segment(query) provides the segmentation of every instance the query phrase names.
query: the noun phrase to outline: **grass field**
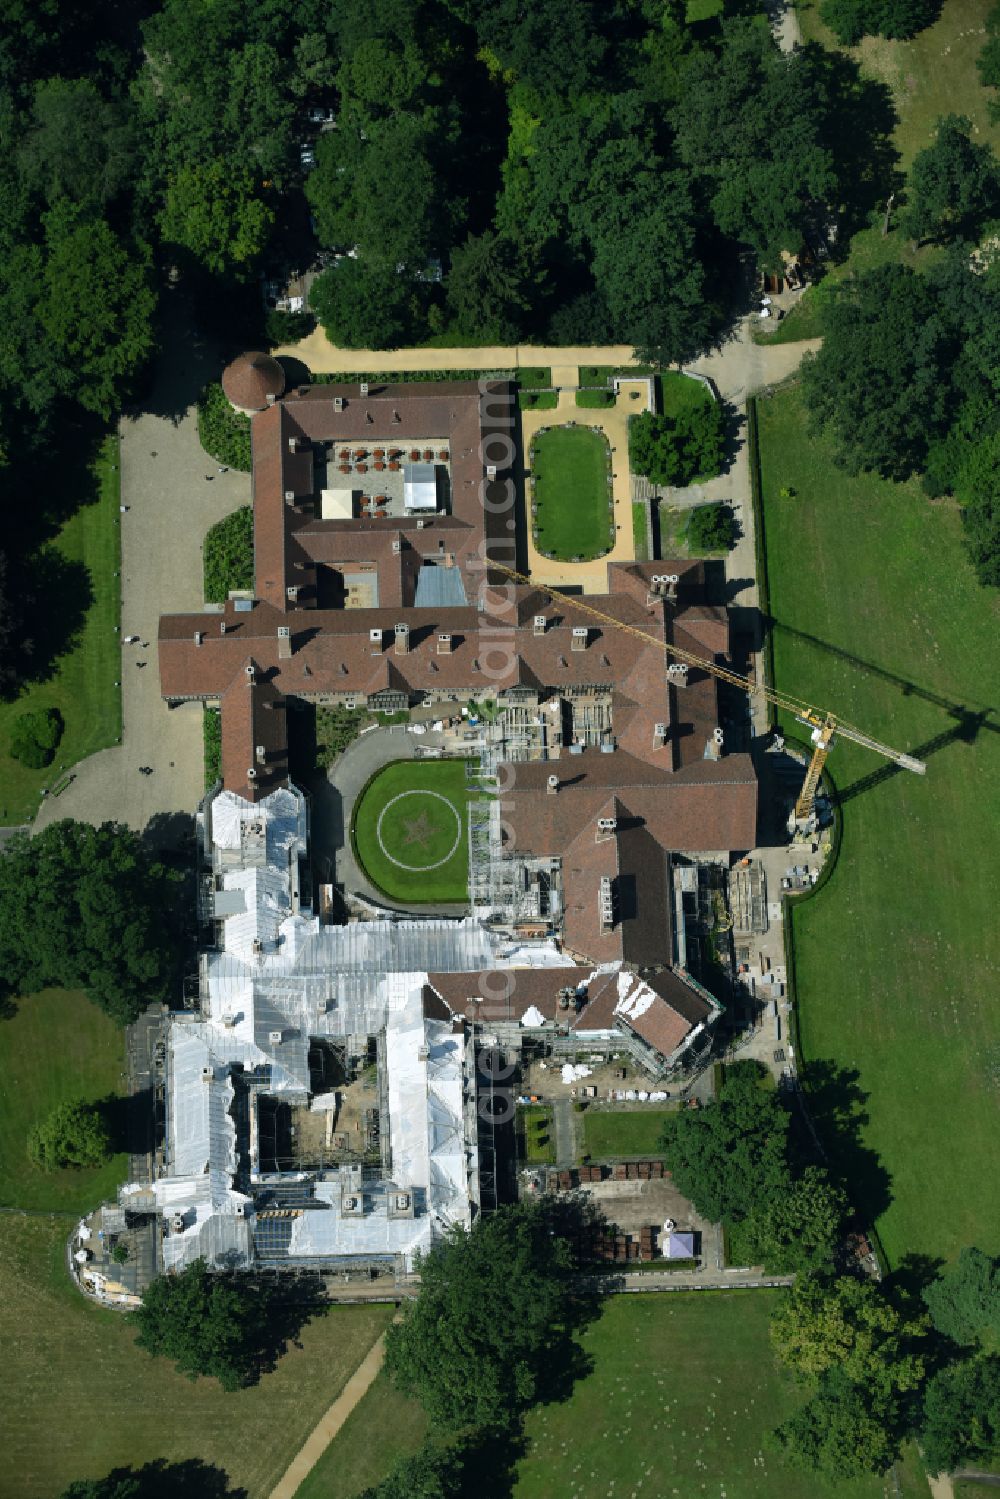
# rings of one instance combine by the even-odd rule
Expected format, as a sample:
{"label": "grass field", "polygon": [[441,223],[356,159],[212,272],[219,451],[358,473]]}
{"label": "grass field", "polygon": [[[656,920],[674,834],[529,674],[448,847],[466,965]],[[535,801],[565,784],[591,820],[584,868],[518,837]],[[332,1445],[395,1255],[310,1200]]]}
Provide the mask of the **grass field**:
{"label": "grass field", "polygon": [[545,1105],[524,1107],[519,1110],[519,1121],[523,1131],[524,1149],[524,1159],[529,1164],[548,1164],[556,1162],[552,1109]]}
{"label": "grass field", "polygon": [[412,904],[460,903],[468,898],[467,783],[465,761],[397,761],[380,771],[363,791],[355,807],[352,837],[356,856],[372,883],[391,899]]}
{"label": "grass field", "polygon": [[[48,679],[29,686],[16,700],[0,704],[0,825],[30,821],[38,809],[42,788],[59,782],[61,771],[94,752],[117,742],[121,733],[120,656],[120,579],[115,575],[120,569],[120,501],[117,438],[108,437],[89,473],[77,478],[84,498],[50,544],[66,619],[75,600],[81,611],[80,625],[66,653],[56,659]],[[13,722],[22,712],[53,707],[61,712],[66,727],[53,764],[41,770],[31,770],[8,756],[8,739]],[[66,484],[78,482],[69,469]]]}
{"label": "grass field", "polygon": [[531,463],[534,480],[534,497],[537,507],[538,547],[563,561],[578,557],[588,560],[603,554],[612,546],[608,467],[608,443],[602,434],[580,428],[557,427],[541,433],[534,439]]}
{"label": "grass field", "polygon": [[0,1021],[0,1143],[0,1206],[40,1211],[83,1212],[114,1196],[118,1185],[126,1179],[127,1157],[120,1153],[96,1170],[40,1172],[29,1163],[26,1151],[27,1132],[59,1103],[78,1096],[92,1102],[123,1091],[122,1073],[125,1065],[124,1033],[81,993],[51,989],[20,1000],[14,1017]]}
{"label": "grass field", "polygon": [[[530,1450],[519,1468],[514,1499],[593,1499],[607,1495],[725,1495],[728,1499],[827,1499],[865,1499],[894,1492],[887,1479],[831,1485],[814,1476],[791,1473],[763,1450],[762,1437],[798,1403],[793,1384],[776,1373],[766,1327],[775,1302],[769,1292],[611,1297],[601,1317],[582,1336],[583,1351],[593,1359],[593,1371],[578,1383],[568,1402],[534,1411],[526,1424]],[[903,1472],[899,1493],[909,1496],[928,1492]]]}
{"label": "grass field", "polygon": [[382,1373],[349,1417],[335,1440],[296,1492],[295,1499],[354,1499],[366,1488],[379,1482],[397,1459],[411,1454],[422,1444],[428,1427],[428,1421],[421,1404],[396,1392],[386,1373]]}
{"label": "grass field", "polygon": [[[948,1258],[966,1243],[1000,1251],[1000,1177],[992,1166],[1000,1118],[1000,1006],[996,1004],[995,831],[1000,821],[1000,673],[997,594],[977,586],[963,552],[959,513],[950,503],[930,504],[914,486],[848,476],[834,466],[828,445],[807,438],[800,393],[793,387],[758,405],[768,572],[777,685],[839,712],[879,739],[927,759],[925,778],[898,771],[877,756],[841,740],[829,764],[843,801],[844,837],[838,865],[824,889],[793,912],[803,1059],[831,1063],[835,1074],[814,1095],[814,1109],[851,1115],[850,1091],[860,1089],[858,1137],[839,1129],[839,1162],[860,1208],[875,1217],[891,1263],[909,1251]],[[796,498],[780,499],[781,486],[792,486]]]}
{"label": "grass field", "polygon": [[660,374],[658,381],[662,414],[675,417],[683,411],[693,410],[712,402],[712,397],[700,381],[675,371],[665,371]]}
{"label": "grass field", "polygon": [[393,1307],[338,1307],[303,1327],[299,1342],[255,1388],[227,1394],[213,1381],[191,1381],[175,1372],[169,1361],[154,1360],[134,1347],[132,1330],[124,1317],[86,1302],[71,1285],[63,1267],[63,1249],[72,1218],[0,1217],[0,1339],[4,1348],[6,1394],[1,1424],[6,1472],[16,1484],[1,1491],[33,1499],[54,1499],[72,1479],[103,1475],[118,1464],[138,1465],[159,1457],[173,1462],[197,1456],[228,1471],[233,1488],[245,1487],[249,1499],[266,1499],[297,1450],[392,1317]]}
{"label": "grass field", "polygon": [[641,1111],[595,1111],[589,1108],[583,1116],[585,1150],[595,1160],[641,1155],[652,1156],[660,1154],[659,1141],[666,1118],[671,1111],[664,1109],[653,1109]]}
{"label": "grass field", "polygon": [[647,530],[646,507],[642,502],[632,501],[632,528],[635,559],[641,561],[649,560],[649,543]]}
{"label": "grass field", "polygon": [[[764,1434],[792,1411],[800,1398],[792,1382],[777,1373],[766,1329],[775,1301],[772,1292],[677,1293],[612,1297],[580,1342],[592,1365],[566,1402],[536,1409],[527,1420],[527,1452],[518,1469],[512,1499],[629,1499],[670,1499],[706,1495],[736,1499],[926,1499],[929,1489],[912,1452],[898,1467],[898,1489],[891,1478],[834,1485],[786,1469],[762,1448]],[[350,1499],[362,1485],[379,1482],[397,1457],[417,1449],[427,1428],[419,1405],[401,1399],[381,1377],[356,1409],[295,1499]]]}

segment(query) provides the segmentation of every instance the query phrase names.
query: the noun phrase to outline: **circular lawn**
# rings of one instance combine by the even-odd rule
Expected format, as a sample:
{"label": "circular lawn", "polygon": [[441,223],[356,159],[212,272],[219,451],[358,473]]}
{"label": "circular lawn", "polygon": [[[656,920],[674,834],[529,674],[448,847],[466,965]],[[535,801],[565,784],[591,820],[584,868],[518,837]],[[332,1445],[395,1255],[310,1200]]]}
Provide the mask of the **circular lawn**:
{"label": "circular lawn", "polygon": [[540,430],[531,446],[530,464],[533,481],[532,508],[532,534],[538,551],[562,561],[591,560],[610,551],[614,543],[614,519],[611,489],[610,447],[604,434],[587,428],[563,426]]}
{"label": "circular lawn", "polygon": [[408,905],[460,903],[468,899],[467,786],[465,761],[397,761],[383,768],[367,784],[353,808],[352,839],[356,859],[370,882],[393,901]]}

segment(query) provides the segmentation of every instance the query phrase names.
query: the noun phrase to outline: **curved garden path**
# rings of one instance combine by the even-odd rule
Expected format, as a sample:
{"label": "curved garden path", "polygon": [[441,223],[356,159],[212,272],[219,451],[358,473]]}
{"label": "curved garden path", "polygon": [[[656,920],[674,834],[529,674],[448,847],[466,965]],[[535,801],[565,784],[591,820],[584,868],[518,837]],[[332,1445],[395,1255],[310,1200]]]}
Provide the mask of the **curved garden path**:
{"label": "curved garden path", "polygon": [[385,1349],[384,1333],[375,1343],[357,1369],[348,1380],[343,1390],[317,1424],[271,1493],[270,1499],[293,1499],[298,1489],[342,1428],[346,1420],[371,1387],[383,1364]]}

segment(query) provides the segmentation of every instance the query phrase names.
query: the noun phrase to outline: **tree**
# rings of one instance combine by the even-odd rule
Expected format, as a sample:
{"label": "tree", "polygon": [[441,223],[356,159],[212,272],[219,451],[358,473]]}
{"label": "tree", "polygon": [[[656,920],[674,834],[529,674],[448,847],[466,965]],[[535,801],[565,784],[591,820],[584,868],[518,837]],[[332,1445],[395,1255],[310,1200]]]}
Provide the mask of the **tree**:
{"label": "tree", "polygon": [[98,1166],[110,1157],[112,1147],[108,1126],[100,1108],[79,1099],[57,1106],[48,1117],[29,1132],[27,1148],[32,1163],[44,1170]]}
{"label": "tree", "polygon": [[962,516],[967,549],[979,582],[987,586],[1000,587],[1000,435],[994,434],[971,447],[959,472],[955,487],[956,496],[963,505]]}
{"label": "tree", "polygon": [[755,1254],[771,1273],[804,1273],[830,1264],[839,1241],[847,1206],[844,1194],[831,1182],[825,1170],[811,1166],[783,1192],[777,1192],[756,1206],[748,1217],[747,1233]]}
{"label": "tree", "polygon": [[963,1463],[995,1460],[1000,1453],[1000,1356],[993,1354],[942,1368],[929,1380],[925,1391],[921,1440],[927,1465],[931,1472],[949,1471]]}
{"label": "tree", "polygon": [[891,1466],[898,1453],[899,1439],[894,1430],[898,1423],[898,1413],[894,1405],[873,1397],[850,1380],[841,1370],[833,1368],[822,1380],[811,1400],[773,1433],[770,1440],[791,1465],[841,1480],[859,1476],[865,1473],[883,1473]]}
{"label": "tree", "polygon": [[29,128],[18,151],[18,164],[26,184],[51,205],[65,197],[98,214],[128,188],[135,163],[134,129],[121,105],[104,100],[92,80],[85,78],[52,78],[37,84]]}
{"label": "tree", "polygon": [[[987,38],[977,60],[977,67],[984,87],[1000,88],[1000,3],[995,3],[987,14],[985,27]],[[994,99],[990,104],[991,118],[996,119],[997,104]]]}
{"label": "tree", "polygon": [[268,1339],[269,1293],[248,1276],[212,1273],[201,1258],[182,1271],[159,1276],[144,1292],[142,1304],[131,1316],[137,1329],[136,1345],[154,1356],[173,1359],[178,1370],[192,1379],[203,1377],[216,1378],[225,1390],[232,1391],[252,1383],[258,1375]]}
{"label": "tree", "polygon": [[721,403],[707,399],[703,402],[681,408],[675,415],[642,413],[629,421],[630,460],[634,471],[649,477],[656,483],[683,486],[713,477],[720,472],[724,458],[725,424]]}
{"label": "tree", "polygon": [[31,769],[43,768],[51,763],[63,731],[63,720],[58,710],[53,708],[36,710],[21,714],[15,719],[10,738],[10,755]]}
{"label": "tree", "polygon": [[886,477],[904,478],[923,465],[930,441],[946,428],[953,403],[950,374],[957,347],[955,330],[941,312],[931,286],[907,267],[893,263],[838,283],[821,307],[822,348],[803,362],[802,380],[814,427],[828,430],[833,439],[837,458],[850,472],[872,468]]}
{"label": "tree", "polygon": [[458,1499],[463,1489],[463,1464],[460,1450],[455,1447],[438,1447],[427,1444],[414,1455],[399,1459],[382,1482],[363,1491],[357,1499]]}
{"label": "tree", "polygon": [[420,1398],[434,1422],[464,1426],[505,1428],[536,1398],[546,1373],[566,1359],[566,1341],[574,1310],[570,1273],[574,1261],[567,1241],[553,1231],[555,1209],[546,1201],[529,1200],[477,1219],[469,1233],[456,1227],[421,1260],[421,1296],[386,1333],[386,1364],[399,1388]]}
{"label": "tree", "polygon": [[949,115],[938,120],[934,143],[917,154],[910,169],[908,188],[908,205],[904,220],[906,232],[916,240],[927,238],[946,240],[956,238],[973,239],[985,221],[1000,207],[1000,168],[989,146],[972,143],[971,122],[966,116]]}
{"label": "tree", "polygon": [[309,294],[310,305],[331,341],[339,346],[391,348],[401,346],[411,334],[415,319],[414,295],[404,279],[393,270],[345,256],[327,269],[314,281]]}
{"label": "tree", "polygon": [[663,1139],[664,1155],[678,1191],[691,1201],[698,1213],[711,1221],[741,1220],[750,1214],[758,1200],[787,1189],[790,1175],[785,1152],[790,1117],[773,1087],[768,1087],[761,1068],[754,1062],[741,1062],[730,1067],[716,1101],[697,1111],[684,1110],[668,1119]]}
{"label": "tree", "polygon": [[610,4],[603,9],[592,0],[579,0],[570,8],[559,0],[456,0],[451,0],[452,8],[475,23],[480,42],[506,68],[542,97],[554,94],[570,99],[597,87],[607,44],[601,30],[603,20],[613,21],[617,7]]}
{"label": "tree", "polygon": [[975,1248],[964,1248],[955,1264],[925,1290],[924,1297],[936,1329],[957,1343],[969,1345],[980,1339],[995,1343],[1000,1342],[1000,1259],[992,1257]]}
{"label": "tree", "polygon": [[92,1000],[122,1025],[133,1021],[150,1001],[163,1001],[170,995],[178,964],[179,928],[185,924],[179,913],[178,878],[153,859],[135,831],[111,822],[98,826],[63,819],[31,838],[21,833],[7,842],[0,854],[0,967],[5,985],[29,994],[49,985],[84,989]]}
{"label": "tree", "polygon": [[168,179],[163,210],[158,221],[164,239],[187,252],[208,271],[218,275],[230,274],[242,279],[251,275],[265,248],[274,218],[272,208],[259,196],[253,172],[218,158],[207,164],[184,165]]}
{"label": "tree", "polygon": [[771,1321],[771,1338],[778,1360],[802,1375],[821,1376],[836,1370],[871,1396],[893,1397],[918,1390],[923,1379],[925,1364],[921,1346],[927,1334],[928,1318],[910,1316],[899,1310],[875,1282],[844,1276],[831,1279],[812,1274],[801,1276],[785,1302],[778,1308]]}
{"label": "tree", "polygon": [[136,373],[144,366],[155,348],[153,321],[156,305],[147,253],[130,251],[105,221],[80,219],[75,212],[60,207],[46,216],[47,255],[39,314],[45,333],[57,351],[64,368],[64,387],[84,408],[108,419],[118,408]]}
{"label": "tree", "polygon": [[808,232],[822,230],[837,197],[838,181],[833,154],[824,140],[824,102],[808,58],[799,52],[782,54],[767,28],[754,19],[724,22],[719,53],[694,53],[685,75],[683,94],[672,113],[678,157],[705,180],[715,221],[723,232],[752,247],[763,266],[778,269],[783,251],[798,253]]}
{"label": "tree", "polygon": [[905,39],[914,36],[934,20],[940,8],[940,0],[822,0],[820,15],[842,45],[853,46],[865,35],[880,35],[888,38]]}
{"label": "tree", "polygon": [[733,513],[729,507],[721,504],[697,506],[691,513],[687,527],[687,538],[690,544],[701,551],[713,551],[728,550],[733,544],[736,533]]}
{"label": "tree", "polygon": [[487,230],[481,235],[468,237],[464,244],[453,251],[447,281],[447,300],[458,330],[470,338],[487,342],[504,343],[519,341],[539,278],[524,262],[522,251],[517,242]]}
{"label": "tree", "polygon": [[[15,572],[9,565],[7,552],[0,549],[0,699],[13,698],[26,678],[34,650],[34,644],[27,630],[27,617],[35,601],[25,567],[21,564]],[[4,467],[0,462],[0,477]]]}

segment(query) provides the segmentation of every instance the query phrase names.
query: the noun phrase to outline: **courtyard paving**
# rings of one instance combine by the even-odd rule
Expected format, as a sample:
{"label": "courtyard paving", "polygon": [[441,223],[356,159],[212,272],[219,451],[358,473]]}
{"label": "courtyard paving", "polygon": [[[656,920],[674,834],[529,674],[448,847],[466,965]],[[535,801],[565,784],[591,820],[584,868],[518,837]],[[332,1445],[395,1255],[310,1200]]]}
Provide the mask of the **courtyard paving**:
{"label": "courtyard paving", "polygon": [[[124,727],[121,744],[89,757],[74,768],[74,780],[56,801],[44,802],[35,822],[36,830],[65,816],[95,823],[114,819],[141,830],[156,818],[151,835],[166,845],[176,840],[203,792],[202,709],[198,703],[169,710],[160,696],[157,651],[158,620],[161,613],[201,609],[203,604],[202,546],[205,533],[216,521],[250,499],[250,475],[232,471],[221,473],[198,443],[195,402],[205,382],[221,373],[222,361],[215,350],[195,337],[187,310],[178,292],[170,291],[163,321],[164,347],[143,412],[123,417],[120,425],[122,578],[121,673]],[[126,646],[125,637],[136,635],[140,642]],[[152,775],[139,772],[142,766],[152,767]]]}

